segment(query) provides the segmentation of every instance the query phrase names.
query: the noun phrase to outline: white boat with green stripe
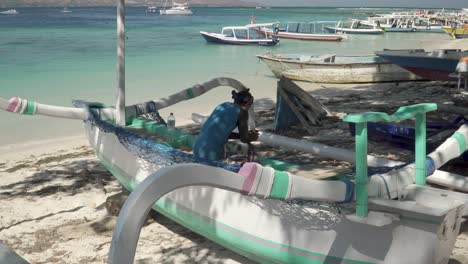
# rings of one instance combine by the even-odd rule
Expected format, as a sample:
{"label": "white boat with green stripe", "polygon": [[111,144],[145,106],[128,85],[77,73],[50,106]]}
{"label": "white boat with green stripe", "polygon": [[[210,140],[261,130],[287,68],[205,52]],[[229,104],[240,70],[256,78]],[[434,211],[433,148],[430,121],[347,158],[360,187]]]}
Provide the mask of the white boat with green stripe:
{"label": "white boat with green stripe", "polygon": [[[439,148],[427,156],[421,151],[416,153],[416,163],[402,166],[398,169],[368,178],[367,166],[399,165],[366,155],[365,124],[371,121],[387,122],[416,117],[419,128],[424,129],[424,113],[437,109],[435,104],[426,104],[404,107],[392,115],[381,113],[366,113],[344,117],[344,121],[355,122],[358,130],[357,151],[353,161],[357,166],[356,179],[337,175],[334,180],[314,180],[294,175],[255,163],[247,163],[242,166],[199,160],[174,148],[190,148],[196,138],[175,129],[171,129],[141,116],[184,100],[198,96],[216,87],[227,86],[240,90],[245,89],[238,81],[226,78],[218,78],[200,85],[196,85],[170,97],[126,107],[126,127],[119,127],[114,123],[115,109],[97,104],[75,103],[83,108],[66,108],[44,105],[18,98],[0,99],[0,107],[8,111],[26,114],[41,114],[85,120],[86,134],[99,159],[128,190],[134,191],[122,210],[114,235],[113,244],[109,259],[110,263],[132,263],[140,228],[148,209],[152,208],[184,226],[236,252],[261,263],[442,263],[448,259],[459,231],[461,216],[468,215],[465,205],[468,200],[466,194],[432,188],[425,185],[424,181],[443,173],[436,170],[446,162],[465,152],[468,139],[468,127],[464,125]],[[298,141],[262,132],[259,140],[267,144],[275,144],[285,147]],[[168,143],[155,142],[149,134],[168,139]],[[305,149],[308,142],[299,142]]]}

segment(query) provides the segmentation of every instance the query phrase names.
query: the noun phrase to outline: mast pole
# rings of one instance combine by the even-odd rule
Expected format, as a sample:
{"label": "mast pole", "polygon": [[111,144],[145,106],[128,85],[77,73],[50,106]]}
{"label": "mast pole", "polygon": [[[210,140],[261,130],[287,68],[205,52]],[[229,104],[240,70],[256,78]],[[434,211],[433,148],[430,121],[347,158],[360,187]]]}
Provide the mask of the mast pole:
{"label": "mast pole", "polygon": [[118,62],[117,61],[118,78],[117,76],[118,88],[116,102],[116,123],[121,126],[125,126],[125,63],[125,0],[118,0],[117,7],[117,56]]}

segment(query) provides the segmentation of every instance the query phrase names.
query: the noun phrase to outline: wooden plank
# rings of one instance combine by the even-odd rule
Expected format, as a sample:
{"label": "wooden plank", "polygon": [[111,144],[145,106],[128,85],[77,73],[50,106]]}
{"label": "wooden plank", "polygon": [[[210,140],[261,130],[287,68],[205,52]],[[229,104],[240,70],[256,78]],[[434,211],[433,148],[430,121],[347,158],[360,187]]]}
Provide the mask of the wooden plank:
{"label": "wooden plank", "polygon": [[[302,113],[307,116],[307,117],[312,124],[317,125],[320,123],[320,118],[317,113],[308,109],[298,100],[294,100],[297,105],[297,106]],[[297,97],[294,98],[297,99]]]}
{"label": "wooden plank", "polygon": [[311,95],[305,91],[289,79],[283,77],[279,82],[279,86],[283,88],[285,91],[290,93],[296,96],[302,100],[305,103],[303,104],[308,106],[315,111],[319,113],[323,114],[323,116],[329,115],[331,112],[330,110]]}
{"label": "wooden plank", "polygon": [[314,129],[310,126],[301,113],[294,103],[291,100],[287,94],[283,91],[281,87],[278,87],[278,91],[280,95],[285,101],[298,118],[304,127],[310,134],[314,134],[315,133]]}

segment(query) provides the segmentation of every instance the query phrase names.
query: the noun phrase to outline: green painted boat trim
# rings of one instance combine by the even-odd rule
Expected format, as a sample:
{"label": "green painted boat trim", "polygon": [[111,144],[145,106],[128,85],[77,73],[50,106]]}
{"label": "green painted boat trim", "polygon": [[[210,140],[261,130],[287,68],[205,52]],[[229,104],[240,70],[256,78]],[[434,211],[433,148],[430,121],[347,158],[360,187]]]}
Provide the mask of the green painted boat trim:
{"label": "green painted boat trim", "polygon": [[460,153],[463,154],[467,149],[467,143],[463,134],[459,132],[455,132],[451,137],[457,140],[459,147]]}
{"label": "green painted boat trim", "polygon": [[[141,117],[133,118],[130,122],[129,128],[136,128],[143,129],[148,132],[155,134],[164,138],[168,140],[167,144],[174,148],[187,147],[192,149],[194,144],[195,144],[196,136],[184,132],[178,129],[174,128],[168,128],[164,125],[159,124],[155,121],[152,121]],[[300,167],[297,165],[282,161],[272,159],[264,157],[259,157],[259,163],[264,166],[271,167],[277,170],[283,171],[292,169]]]}
{"label": "green painted boat trim", "polygon": [[[163,197],[154,204],[152,208],[174,221],[191,230],[229,249],[260,263],[278,263],[317,264],[332,263],[371,264],[371,262],[367,262],[336,257],[309,251],[270,241],[254,236],[218,221],[184,206],[169,198]],[[103,164],[117,179],[127,190],[131,191],[136,187],[136,183],[129,179],[134,178],[127,174],[124,170],[108,161],[102,154],[96,153],[98,158]],[[249,251],[242,249],[247,247]]]}
{"label": "green painted boat trim", "polygon": [[431,111],[437,110],[437,104],[433,103],[421,103],[423,104],[418,104],[407,106],[399,107],[396,112],[390,115],[386,113],[380,112],[368,112],[357,114],[348,114],[341,119],[346,122],[358,123],[375,122],[392,122],[399,121],[415,117],[417,114],[424,113]]}
{"label": "green painted boat trim", "polygon": [[272,188],[270,193],[269,198],[278,199],[286,199],[287,193],[288,193],[289,181],[289,176],[287,172],[279,171],[275,170],[274,174],[274,178]]}
{"label": "green painted boat trim", "polygon": [[36,104],[36,103],[31,101],[27,101],[27,105],[24,112],[22,113],[25,115],[34,115]]}
{"label": "green painted boat trim", "polygon": [[186,92],[187,96],[191,99],[192,98],[194,98],[194,93],[192,89],[193,88],[188,88],[187,90],[186,88]]}

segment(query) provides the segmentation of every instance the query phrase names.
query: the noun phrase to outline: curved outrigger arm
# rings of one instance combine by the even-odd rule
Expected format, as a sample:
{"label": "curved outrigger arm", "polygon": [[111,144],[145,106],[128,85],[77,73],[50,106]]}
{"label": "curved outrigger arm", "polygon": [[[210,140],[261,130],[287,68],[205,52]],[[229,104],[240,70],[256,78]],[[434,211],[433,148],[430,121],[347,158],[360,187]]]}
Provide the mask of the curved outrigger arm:
{"label": "curved outrigger arm", "polygon": [[[185,100],[188,100],[199,96],[207,92],[212,89],[222,86],[227,86],[239,91],[247,89],[244,85],[235,79],[223,77],[218,77],[202,84],[198,84],[168,97],[130,106],[126,106],[126,118],[130,119],[143,114],[157,111]],[[13,97],[8,100],[0,97],[0,109],[14,113],[29,115],[42,115],[61,118],[85,120],[88,118],[88,113],[87,109],[70,107],[65,107],[42,104],[17,97]],[[116,115],[115,108],[111,107],[107,108],[102,108],[98,109],[102,118],[109,120],[115,120]],[[254,114],[252,110],[250,114]]]}
{"label": "curved outrigger arm", "polygon": [[218,188],[257,197],[263,199],[292,200],[300,199],[317,201],[338,202],[350,202],[354,199],[353,184],[348,181],[325,181],[308,179],[279,171],[253,163],[247,163],[236,173],[219,168],[198,164],[189,163],[175,165],[164,168],[148,176],[134,189],[121,210],[113,235],[109,256],[108,263],[133,263],[138,240],[142,226],[147,215],[156,201],[166,194],[180,188],[190,186],[205,186]]}

